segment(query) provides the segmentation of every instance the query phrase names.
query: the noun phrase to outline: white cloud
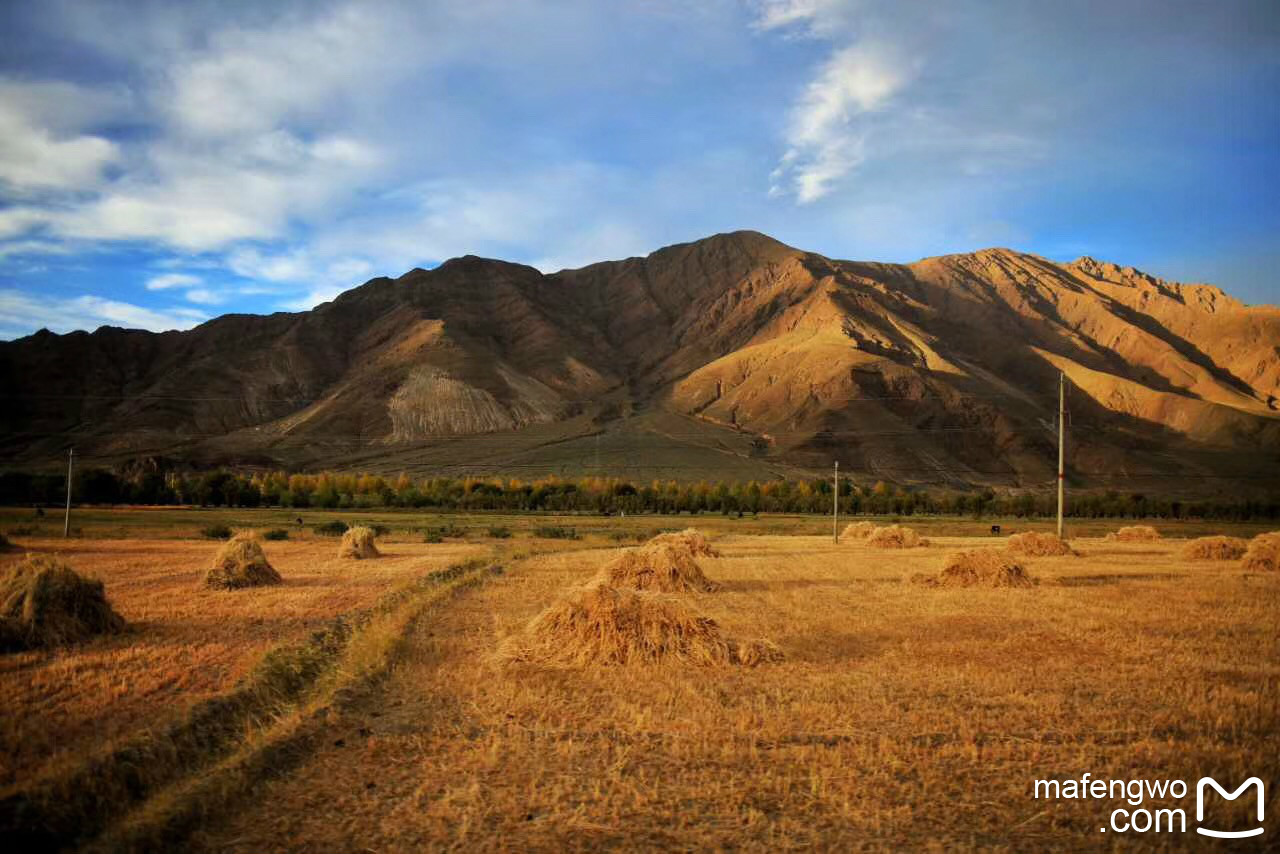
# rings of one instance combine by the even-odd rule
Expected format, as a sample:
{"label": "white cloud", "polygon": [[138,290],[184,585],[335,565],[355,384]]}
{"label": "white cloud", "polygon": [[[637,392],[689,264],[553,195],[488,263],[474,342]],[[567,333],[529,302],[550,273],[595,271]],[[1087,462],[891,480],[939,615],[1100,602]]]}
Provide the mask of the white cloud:
{"label": "white cloud", "polygon": [[888,45],[876,43],[856,43],[834,53],[807,87],[801,100],[792,111],[786,136],[789,147],[774,173],[771,193],[793,192],[800,203],[811,202],[827,194],[835,183],[855,169],[866,157],[867,130],[858,124],[858,118],[881,108],[908,83],[915,73],[913,64]]}
{"label": "white cloud", "polygon": [[149,278],[145,284],[146,290],[157,291],[202,284],[202,279],[195,275],[179,273],[171,273],[163,274]]}
{"label": "white cloud", "polygon": [[228,27],[212,34],[208,48],[171,67],[167,109],[184,131],[201,137],[258,134],[273,131],[286,119],[306,119],[333,107],[335,99],[355,97],[372,78],[384,78],[414,61],[412,51],[385,48],[399,39],[394,17],[385,5],[354,3],[340,6],[308,20],[286,15],[274,25],[259,29]]}
{"label": "white cloud", "polygon": [[34,255],[65,255],[70,254],[75,250],[66,243],[43,240],[29,239],[0,242],[0,258]]}
{"label": "white cloud", "polygon": [[55,332],[67,332],[79,329],[91,330],[103,325],[111,325],[160,331],[190,328],[208,319],[203,311],[183,308],[156,310],[93,295],[85,295],[64,299],[50,298],[13,289],[0,289],[0,337],[12,338],[42,327]]}
{"label": "white cloud", "polygon": [[101,103],[95,103],[91,93],[70,84],[46,81],[26,82],[0,78],[0,185],[8,185],[9,191],[24,194],[38,191],[90,189],[101,182],[103,169],[120,159],[120,150],[114,142],[100,136],[80,132],[84,126],[103,117],[104,109],[116,99],[104,92]]}
{"label": "white cloud", "polygon": [[757,16],[753,24],[756,29],[764,31],[799,27],[805,34],[817,36],[826,35],[846,25],[858,3],[848,0],[761,0],[757,4]]}
{"label": "white cloud", "polygon": [[208,288],[194,288],[186,291],[185,296],[188,301],[203,305],[219,305],[226,301],[225,295],[221,293]]}

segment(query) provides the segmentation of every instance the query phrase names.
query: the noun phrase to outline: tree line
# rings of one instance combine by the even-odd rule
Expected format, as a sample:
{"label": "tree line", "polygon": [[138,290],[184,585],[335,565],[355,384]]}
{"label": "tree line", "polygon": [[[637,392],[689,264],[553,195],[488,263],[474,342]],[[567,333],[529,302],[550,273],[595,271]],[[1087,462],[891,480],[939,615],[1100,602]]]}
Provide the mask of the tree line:
{"label": "tree line", "polygon": [[[832,505],[832,481],[823,478],[734,482],[656,480],[646,483],[606,477],[515,479],[472,477],[389,478],[374,474],[207,471],[193,472],[147,470],[124,474],[102,468],[85,468],[74,475],[71,495],[76,504],[122,504],[345,509],[394,507],[470,511],[693,514],[830,513]],[[989,488],[970,491],[930,490],[879,482],[869,485],[842,478],[838,501],[842,515],[930,515],[1048,517],[1057,513],[1054,495],[1047,493],[998,493]],[[1241,520],[1280,518],[1280,497],[1183,500],[1110,490],[1073,493],[1068,499],[1068,515],[1079,518],[1139,517]],[[58,505],[65,499],[66,481],[62,474],[0,473],[0,504],[9,506]]]}

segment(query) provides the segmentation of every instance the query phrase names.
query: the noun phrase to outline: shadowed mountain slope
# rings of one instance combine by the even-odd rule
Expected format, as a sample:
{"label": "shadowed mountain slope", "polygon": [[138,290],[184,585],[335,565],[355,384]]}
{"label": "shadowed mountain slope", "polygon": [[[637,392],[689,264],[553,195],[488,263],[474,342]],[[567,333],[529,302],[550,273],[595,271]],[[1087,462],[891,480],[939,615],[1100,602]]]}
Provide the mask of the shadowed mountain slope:
{"label": "shadowed mountain slope", "polygon": [[1177,284],[1085,257],[1066,265],[1002,248],[933,258],[906,265],[838,261],[795,249],[755,232],[735,232],[662,249],[649,255],[545,275],[530,267],[468,256],[393,279],[374,279],[309,312],[264,316],[226,315],[187,332],[150,333],[109,328],[60,336],[45,332],[0,345],[0,374],[8,400],[0,419],[0,452],[10,467],[50,464],[69,444],[108,463],[157,453],[194,462],[526,475],[600,473],[650,477],[759,477],[822,470],[835,458],[852,474],[900,482],[1039,485],[1053,477],[1057,372],[1070,379],[1072,469],[1077,480],[1187,486],[1255,482],[1280,472],[1280,308],[1245,306],[1212,286]]}

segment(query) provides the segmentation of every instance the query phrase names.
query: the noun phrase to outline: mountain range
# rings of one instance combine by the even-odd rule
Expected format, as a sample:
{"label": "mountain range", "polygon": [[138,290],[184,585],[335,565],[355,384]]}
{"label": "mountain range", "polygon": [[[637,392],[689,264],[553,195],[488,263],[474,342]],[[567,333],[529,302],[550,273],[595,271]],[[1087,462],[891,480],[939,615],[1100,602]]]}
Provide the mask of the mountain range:
{"label": "mountain range", "polygon": [[649,479],[758,479],[828,472],[833,462],[858,479],[911,483],[1039,487],[1055,480],[1059,375],[1065,376],[1069,475],[1076,485],[1164,491],[1239,492],[1280,484],[1280,307],[1244,305],[1212,285],[1175,283],[1087,256],[1066,264],[1003,248],[941,256],[906,265],[833,260],[746,230],[670,246],[649,255],[548,274],[524,265],[468,256],[358,286],[307,312],[221,316],[188,331],[155,333],[109,327],[61,335],[46,331],[0,344],[0,372],[6,403],[0,415],[0,467],[38,469],[64,459],[68,447],[102,466],[160,457],[185,464],[510,476],[602,474]]}

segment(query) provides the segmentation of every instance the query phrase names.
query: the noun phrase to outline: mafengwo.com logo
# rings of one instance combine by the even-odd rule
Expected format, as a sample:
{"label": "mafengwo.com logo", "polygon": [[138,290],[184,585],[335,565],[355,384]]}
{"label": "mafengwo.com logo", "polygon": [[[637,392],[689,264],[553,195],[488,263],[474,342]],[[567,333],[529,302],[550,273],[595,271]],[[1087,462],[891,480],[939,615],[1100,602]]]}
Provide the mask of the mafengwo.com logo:
{"label": "mafengwo.com logo", "polygon": [[[1079,778],[1034,780],[1033,792],[1035,799],[1123,801],[1125,805],[1112,808],[1100,827],[1100,832],[1139,833],[1184,833],[1192,831],[1203,836],[1225,839],[1236,839],[1260,836],[1265,832],[1265,789],[1262,780],[1256,776],[1250,777],[1232,788],[1221,784],[1211,776],[1198,779],[1193,791],[1184,780],[1103,780],[1086,773]],[[1249,810],[1249,815],[1257,818],[1244,826],[1223,827],[1206,820],[1206,805],[1212,797],[1232,802],[1245,797],[1257,805]],[[1150,801],[1186,801],[1194,790],[1194,821],[1189,821],[1186,807],[1146,804]]]}

